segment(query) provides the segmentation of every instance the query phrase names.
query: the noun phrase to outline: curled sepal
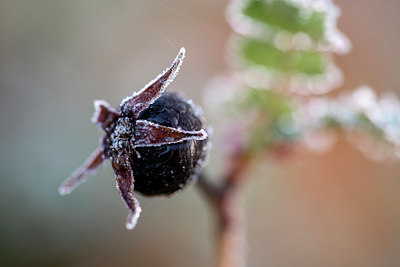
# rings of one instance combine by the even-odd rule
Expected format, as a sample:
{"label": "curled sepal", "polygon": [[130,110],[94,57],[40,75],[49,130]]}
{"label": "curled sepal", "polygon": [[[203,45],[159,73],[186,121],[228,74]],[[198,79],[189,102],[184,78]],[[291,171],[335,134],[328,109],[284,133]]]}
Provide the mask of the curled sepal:
{"label": "curled sepal", "polygon": [[120,109],[123,114],[127,115],[131,115],[136,119],[142,111],[146,109],[159,98],[166,88],[174,79],[178,73],[181,66],[183,62],[185,55],[185,49],[182,47],[179,52],[175,59],[170,68],[169,68],[149,83],[142,89],[134,94],[123,99],[120,105]]}
{"label": "curled sepal", "polygon": [[99,128],[104,130],[105,131],[108,126],[114,121],[117,119],[120,114],[109,105],[106,101],[102,100],[95,100],[94,103],[95,112],[92,118],[92,122],[97,124]]}
{"label": "curled sepal", "polygon": [[127,218],[126,227],[129,230],[133,229],[136,225],[136,224],[141,212],[141,208],[139,202],[133,194],[134,186],[134,178],[132,169],[129,157],[129,153],[126,152],[121,155],[116,157],[112,157],[111,161],[113,169],[115,173],[116,179],[116,184],[122,198],[130,210],[131,211]]}
{"label": "curled sepal", "polygon": [[180,129],[173,128],[164,126],[144,120],[137,120],[134,133],[135,135],[135,140],[134,147],[158,146],[168,144],[179,143],[188,140],[205,140],[208,136],[205,130],[203,129],[196,131],[187,131]]}
{"label": "curled sepal", "polygon": [[88,177],[96,172],[102,165],[104,161],[103,152],[102,147],[98,147],[92,154],[84,164],[78,169],[66,180],[64,182],[59,188],[59,195],[65,195],[70,193],[78,186],[83,182],[87,180]]}

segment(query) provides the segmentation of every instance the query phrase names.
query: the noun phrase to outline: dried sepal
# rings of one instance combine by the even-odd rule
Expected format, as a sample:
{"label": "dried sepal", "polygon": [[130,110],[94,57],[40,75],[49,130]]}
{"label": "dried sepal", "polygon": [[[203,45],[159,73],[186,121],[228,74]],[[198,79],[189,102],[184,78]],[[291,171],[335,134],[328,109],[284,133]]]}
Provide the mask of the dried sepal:
{"label": "dried sepal", "polygon": [[149,83],[142,89],[134,94],[123,99],[120,106],[121,113],[128,115],[133,115],[134,118],[137,118],[142,111],[146,109],[160,97],[167,87],[175,78],[179,71],[184,59],[185,55],[185,49],[182,47],[179,52],[175,59],[170,68],[169,68]]}
{"label": "dried sepal", "polygon": [[135,137],[135,147],[158,146],[169,144],[179,143],[188,140],[205,140],[208,136],[205,130],[203,129],[196,131],[187,131],[180,129],[173,128],[164,126],[144,120],[136,120]]}
{"label": "dried sepal", "polygon": [[108,126],[120,116],[121,115],[106,102],[107,101],[101,100],[95,100],[94,103],[95,112],[91,120],[94,123],[101,129],[105,130]]}
{"label": "dried sepal", "polygon": [[101,147],[98,147],[92,154],[84,164],[78,169],[66,180],[64,182],[59,188],[59,195],[65,195],[71,193],[74,189],[82,183],[87,180],[88,177],[96,172],[102,165],[104,161],[103,151]]}
{"label": "dried sepal", "polygon": [[[83,166],[74,173],[60,188],[60,194],[64,195],[70,192],[100,167],[105,159],[110,159],[116,178],[116,184],[122,198],[130,210],[126,225],[126,229],[134,229],[141,212],[141,208],[139,202],[133,194],[133,189],[146,195],[154,195],[171,194],[181,189],[199,173],[199,169],[205,156],[206,142],[196,142],[207,139],[207,132],[203,129],[204,124],[194,108],[181,99],[172,94],[161,96],[167,86],[173,81],[181,66],[186,52],[183,47],[172,64],[173,65],[137,93],[125,98],[121,103],[119,112],[115,110],[106,102],[102,100],[96,100],[94,104],[96,110],[92,119],[106,134],[101,141],[101,145]],[[152,112],[157,109],[155,119],[170,117],[175,118],[179,113],[179,122],[169,127],[154,123],[147,119],[137,119],[143,110]],[[163,106],[156,105],[150,107],[157,99],[162,100]],[[151,177],[146,176],[144,180],[142,174],[151,172],[155,171]],[[157,111],[163,111],[167,106],[168,113],[161,115]],[[189,140],[188,144],[173,145]],[[162,145],[170,146],[163,151]],[[134,175],[137,179],[136,189]],[[166,169],[171,170],[165,173]],[[151,153],[151,158],[147,157]]]}
{"label": "dried sepal", "polygon": [[133,194],[134,186],[134,177],[128,152],[126,152],[121,155],[117,156],[113,156],[111,160],[112,166],[115,174],[116,180],[116,184],[122,198],[130,210],[131,211],[127,218],[126,228],[130,230],[134,228],[136,224],[141,212],[141,208],[139,202]]}

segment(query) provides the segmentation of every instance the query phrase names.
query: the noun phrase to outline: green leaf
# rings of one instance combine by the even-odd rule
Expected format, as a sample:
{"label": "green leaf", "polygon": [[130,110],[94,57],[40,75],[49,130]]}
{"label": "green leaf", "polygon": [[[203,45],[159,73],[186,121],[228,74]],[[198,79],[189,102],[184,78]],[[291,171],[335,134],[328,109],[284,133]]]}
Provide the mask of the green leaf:
{"label": "green leaf", "polygon": [[310,36],[313,40],[320,40],[324,38],[324,34],[325,28],[324,29],[325,14],[321,12],[311,11],[313,10],[305,11],[298,6],[288,1],[280,0],[265,1],[257,0],[248,0],[242,10],[243,14],[250,18],[260,22],[279,29],[283,29],[292,33],[304,32]]}
{"label": "green leaf", "polygon": [[269,90],[249,88],[244,92],[246,93],[243,99],[243,107],[246,109],[260,109],[264,112],[272,116],[277,116],[286,113],[290,113],[294,111],[293,103],[289,98],[276,92]]}
{"label": "green leaf", "polygon": [[255,111],[256,118],[254,124],[251,129],[251,133],[248,142],[250,151],[255,152],[261,152],[273,145],[282,141],[287,142],[297,138],[299,134],[293,115],[295,107],[290,97],[271,90],[248,88],[245,92],[241,102],[239,103],[244,110],[250,111]]}
{"label": "green leaf", "polygon": [[316,51],[283,51],[278,49],[268,42],[249,38],[242,38],[239,45],[239,50],[238,52],[248,63],[266,67],[269,69],[276,70],[287,74],[302,73],[308,75],[312,75],[325,74],[327,59],[324,53]]}

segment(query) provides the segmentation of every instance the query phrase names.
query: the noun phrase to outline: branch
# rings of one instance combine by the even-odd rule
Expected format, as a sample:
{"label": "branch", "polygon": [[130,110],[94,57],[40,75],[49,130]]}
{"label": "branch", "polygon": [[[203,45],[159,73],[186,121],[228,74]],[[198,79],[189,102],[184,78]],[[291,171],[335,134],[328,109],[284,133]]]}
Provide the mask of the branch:
{"label": "branch", "polygon": [[198,186],[201,191],[213,208],[216,215],[218,227],[217,230],[218,247],[217,254],[217,267],[241,267],[245,266],[245,231],[243,225],[244,217],[243,215],[242,198],[244,191],[244,184],[246,176],[244,174],[248,166],[250,159],[250,154],[243,149],[239,149],[232,157],[232,164],[230,170],[223,180],[221,185],[212,184],[203,174],[199,177]]}

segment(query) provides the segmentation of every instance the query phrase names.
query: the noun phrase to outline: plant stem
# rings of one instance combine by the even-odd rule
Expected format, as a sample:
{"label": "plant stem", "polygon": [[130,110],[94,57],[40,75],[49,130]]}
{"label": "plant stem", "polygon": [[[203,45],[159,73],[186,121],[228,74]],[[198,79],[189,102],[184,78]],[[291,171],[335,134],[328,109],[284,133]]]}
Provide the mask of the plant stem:
{"label": "plant stem", "polygon": [[243,149],[239,149],[233,156],[230,170],[221,184],[218,186],[211,184],[205,176],[201,175],[198,183],[199,187],[213,208],[215,212],[217,220],[217,254],[216,265],[219,267],[245,267],[245,242],[246,242],[244,225],[244,216],[242,199],[245,187],[245,179],[244,173],[248,165],[250,157]]}

